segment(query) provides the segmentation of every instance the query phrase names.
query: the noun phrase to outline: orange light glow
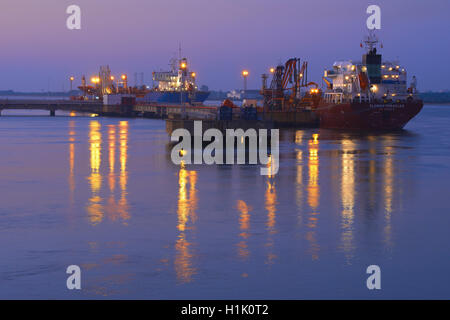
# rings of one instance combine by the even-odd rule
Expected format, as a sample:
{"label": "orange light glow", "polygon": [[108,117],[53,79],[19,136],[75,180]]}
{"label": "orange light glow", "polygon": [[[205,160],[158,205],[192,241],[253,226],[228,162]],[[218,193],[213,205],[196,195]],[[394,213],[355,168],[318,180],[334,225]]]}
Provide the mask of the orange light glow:
{"label": "orange light glow", "polygon": [[249,73],[247,70],[243,70],[242,73],[243,76],[246,77],[250,74]]}
{"label": "orange light glow", "polygon": [[96,84],[100,82],[100,78],[98,77],[92,77],[91,80],[92,83]]}

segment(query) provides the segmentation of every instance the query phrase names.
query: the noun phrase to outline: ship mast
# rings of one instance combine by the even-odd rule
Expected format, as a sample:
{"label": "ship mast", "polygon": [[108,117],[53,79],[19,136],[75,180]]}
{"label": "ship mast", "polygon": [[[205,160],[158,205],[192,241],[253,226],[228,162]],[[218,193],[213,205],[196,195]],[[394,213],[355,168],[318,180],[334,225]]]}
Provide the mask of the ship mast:
{"label": "ship mast", "polygon": [[368,51],[368,52],[372,52],[373,49],[375,49],[379,41],[378,37],[375,35],[375,31],[373,30],[369,30],[369,32],[367,36],[364,39],[365,46]]}

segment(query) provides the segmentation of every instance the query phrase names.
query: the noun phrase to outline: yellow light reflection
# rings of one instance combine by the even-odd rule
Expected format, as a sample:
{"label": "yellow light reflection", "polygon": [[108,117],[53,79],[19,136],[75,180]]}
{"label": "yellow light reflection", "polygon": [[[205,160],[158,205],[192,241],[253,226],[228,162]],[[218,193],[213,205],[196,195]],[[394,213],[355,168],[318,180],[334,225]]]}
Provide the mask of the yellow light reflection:
{"label": "yellow light reflection", "polygon": [[238,236],[243,239],[238,243],[238,255],[243,259],[248,259],[250,252],[248,248],[247,240],[250,236],[249,232],[250,222],[250,216],[249,212],[253,209],[242,200],[237,200],[237,208],[240,213],[239,223],[241,232]]}
{"label": "yellow light reflection", "polygon": [[[388,247],[392,247],[392,229],[391,222],[393,207],[394,185],[394,165],[392,153],[392,147],[386,146],[384,169],[384,199],[385,219],[386,225],[384,229],[385,237],[385,242]],[[388,137],[387,142],[393,139]]]}
{"label": "yellow light reflection", "polygon": [[297,130],[295,133],[295,142],[297,145],[301,145],[303,141],[303,138],[304,132],[300,130]]}
{"label": "yellow light reflection", "polygon": [[308,203],[312,211],[309,215],[307,225],[309,229],[306,234],[306,238],[310,246],[309,250],[313,260],[318,259],[319,255],[318,255],[320,248],[316,238],[316,230],[318,221],[318,217],[319,213],[317,211],[319,204],[320,197],[319,178],[319,134],[313,134],[312,138],[309,142],[309,157],[308,166],[309,172],[308,189]]}
{"label": "yellow light reflection", "polygon": [[267,220],[266,225],[269,235],[268,240],[266,246],[269,250],[267,257],[266,264],[272,265],[277,257],[273,252],[274,240],[273,235],[277,233],[276,226],[276,208],[277,198],[275,182],[268,179],[267,184],[265,195],[265,205],[267,212]]}
{"label": "yellow light reflection", "polygon": [[308,195],[308,203],[310,207],[314,210],[318,209],[319,203],[320,191],[318,182],[319,174],[319,157],[318,153],[319,147],[318,134],[313,135],[313,140],[309,140],[309,160],[308,164],[309,172]]}
{"label": "yellow light reflection", "polygon": [[302,224],[302,216],[300,213],[302,212],[303,202],[303,166],[302,162],[303,158],[303,154],[302,150],[296,150],[296,157],[297,161],[296,170],[296,202],[299,214],[298,216],[298,220],[299,224]]}
{"label": "yellow light reflection", "polygon": [[128,175],[127,167],[128,155],[128,134],[129,130],[127,121],[120,121],[119,126],[119,132],[120,154],[120,172],[119,183],[121,192],[121,196],[118,202],[118,209],[119,215],[122,220],[127,220],[130,218],[129,209],[127,198],[128,192],[127,193]]}
{"label": "yellow light reflection", "polygon": [[95,225],[99,223],[103,220],[103,211],[102,200],[98,194],[101,188],[102,182],[102,177],[100,173],[101,157],[101,148],[102,138],[100,130],[101,126],[98,121],[91,121],[90,124],[89,138],[90,148],[90,160],[91,174],[89,177],[89,181],[92,194],[87,208],[89,219],[91,224]]}
{"label": "yellow light reflection", "polygon": [[74,176],[74,172],[75,150],[75,144],[74,146],[75,138],[75,122],[73,121],[69,121],[69,143],[70,141],[69,148],[69,186],[71,197],[71,201],[72,199],[74,190],[75,190]]}
{"label": "yellow light reflection", "polygon": [[75,181],[74,174],[75,152],[75,143],[74,145],[75,139],[75,121],[71,120],[70,122],[69,120],[69,174],[68,179],[69,195],[70,217],[71,219],[73,217],[72,212],[73,214],[74,205]]}
{"label": "yellow light reflection", "polygon": [[355,150],[355,143],[348,139],[342,140],[341,177],[341,193],[342,215],[342,219],[341,224],[342,232],[341,236],[342,248],[345,253],[349,264],[350,260],[353,256],[353,252],[354,248],[353,244],[354,240],[353,230],[354,218],[355,194],[355,163],[353,151]]}
{"label": "yellow light reflection", "polygon": [[[175,246],[176,254],[174,262],[175,270],[178,281],[185,283],[191,282],[193,276],[196,272],[196,268],[192,265],[192,258],[193,256],[190,249],[191,244],[187,238],[187,233],[190,228],[188,227],[189,221],[192,225],[196,222],[197,194],[196,186],[197,180],[197,172],[186,170],[183,163],[180,167],[179,176],[178,206],[177,211],[178,221],[177,228],[179,232]],[[189,186],[189,193],[188,190],[188,184]]]}
{"label": "yellow light reflection", "polygon": [[110,125],[109,128],[108,132],[109,148],[109,170],[110,168],[109,177],[109,182],[110,192],[113,193],[115,189],[115,163],[116,141],[116,129],[114,125]]}

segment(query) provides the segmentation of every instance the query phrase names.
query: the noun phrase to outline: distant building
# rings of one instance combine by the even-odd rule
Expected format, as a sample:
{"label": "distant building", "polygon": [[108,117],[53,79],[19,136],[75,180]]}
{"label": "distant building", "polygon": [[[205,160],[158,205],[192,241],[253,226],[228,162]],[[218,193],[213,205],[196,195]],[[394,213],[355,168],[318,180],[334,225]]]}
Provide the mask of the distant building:
{"label": "distant building", "polygon": [[227,93],[227,98],[234,100],[241,100],[241,92],[237,90],[233,90]]}
{"label": "distant building", "polygon": [[260,90],[233,90],[229,92],[228,91],[227,96],[229,99],[238,100],[248,99],[253,100],[262,100],[263,98],[261,94],[260,95]]}

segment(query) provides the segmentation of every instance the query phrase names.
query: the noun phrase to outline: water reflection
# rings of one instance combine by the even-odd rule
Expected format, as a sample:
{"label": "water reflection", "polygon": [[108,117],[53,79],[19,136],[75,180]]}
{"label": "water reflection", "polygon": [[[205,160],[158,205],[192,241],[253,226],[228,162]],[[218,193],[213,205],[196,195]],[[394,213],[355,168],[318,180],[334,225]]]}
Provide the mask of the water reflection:
{"label": "water reflection", "polygon": [[114,200],[115,182],[116,182],[115,175],[115,164],[116,142],[116,130],[115,125],[109,125],[108,133],[109,147],[109,177],[108,182],[112,200]]}
{"label": "water reflection", "polygon": [[313,260],[318,259],[320,247],[317,238],[317,228],[319,213],[317,210],[319,206],[320,197],[319,176],[319,134],[314,134],[308,144],[309,148],[309,155],[308,168],[309,172],[308,189],[308,203],[311,211],[308,218],[307,225],[309,229],[306,234],[306,238],[309,243],[309,251]]}
{"label": "water reflection", "polygon": [[[301,214],[303,207],[303,151],[296,148],[295,152],[296,156],[296,204],[299,212],[298,219],[298,224],[301,225],[303,221],[302,220],[302,214]],[[304,132],[299,130],[295,132],[295,143],[298,147],[302,145]]]}
{"label": "water reflection", "polygon": [[393,208],[394,186],[394,171],[393,150],[390,145],[392,142],[392,137],[388,136],[384,140],[385,147],[385,151],[384,172],[384,200],[385,222],[385,226],[384,230],[385,238],[385,242],[388,247],[392,247],[392,239],[391,235],[392,231],[391,223],[391,219]]}
{"label": "water reflection", "polygon": [[246,202],[242,200],[237,200],[237,208],[240,214],[239,219],[239,224],[240,232],[239,236],[241,240],[238,244],[238,253],[239,257],[246,261],[249,258],[250,252],[247,242],[250,235],[249,231],[250,225],[250,212],[252,208],[246,204]]}
{"label": "water reflection", "polygon": [[[91,224],[95,225],[103,221],[105,213],[109,219],[113,221],[122,220],[124,224],[130,219],[129,208],[127,197],[128,173],[127,169],[128,155],[128,121],[120,121],[118,125],[109,125],[107,134],[108,142],[107,146],[108,148],[109,172],[107,176],[107,180],[110,194],[104,206],[103,200],[100,194],[102,186],[103,178],[101,171],[102,149],[102,141],[101,124],[96,120],[90,122],[89,138],[90,150],[90,163],[91,173],[88,178],[91,191],[91,196],[88,202],[87,209],[89,219]],[[117,143],[119,148],[120,173],[116,174],[116,163]],[[116,200],[116,183],[118,179],[120,190],[119,200]]]}
{"label": "water reflection", "polygon": [[74,195],[75,187],[74,174],[75,152],[75,143],[74,145],[75,139],[75,121],[71,120],[73,121],[69,121],[69,176],[68,180],[69,188],[69,202],[72,207],[74,203]]}
{"label": "water reflection", "polygon": [[356,192],[355,187],[355,164],[354,153],[356,149],[356,143],[349,139],[343,139],[341,142],[342,153],[341,160],[341,203],[342,207],[341,218],[341,227],[342,231],[341,238],[341,246],[346,256],[348,264],[353,256],[354,244],[353,246],[354,238],[353,230],[354,218],[354,213]]}
{"label": "water reflection", "polygon": [[375,159],[377,155],[376,146],[376,139],[373,135],[368,137],[369,145],[369,152],[370,156],[369,165],[369,200],[368,207],[370,211],[373,211],[376,207],[376,159]]}
{"label": "water reflection", "polygon": [[[268,251],[266,260],[266,264],[272,265],[274,261],[277,257],[274,251],[274,236],[277,232],[276,227],[276,216],[277,208],[276,210],[277,196],[275,182],[275,180],[271,179],[269,176],[266,182],[265,205],[267,212],[267,217],[266,226],[268,233],[268,237],[266,245]],[[270,166],[270,163],[267,165]]]}
{"label": "water reflection", "polygon": [[191,282],[194,274],[196,274],[196,269],[193,265],[192,260],[193,256],[191,247],[192,243],[188,241],[189,232],[193,227],[197,219],[196,213],[197,205],[197,191],[196,187],[197,179],[197,172],[188,170],[185,169],[184,163],[180,165],[179,176],[178,206],[177,210],[178,222],[177,226],[178,232],[178,237],[175,246],[176,253],[174,262],[176,275],[179,282],[184,283]]}
{"label": "water reflection", "polygon": [[89,219],[91,224],[95,225],[99,223],[103,220],[104,212],[102,203],[102,199],[99,194],[101,188],[102,182],[102,177],[100,173],[101,159],[101,153],[102,135],[100,130],[102,125],[97,121],[91,121],[89,126],[90,160],[91,173],[88,179],[89,181],[91,192],[92,194],[89,200],[87,210]]}
{"label": "water reflection", "polygon": [[119,126],[119,132],[120,154],[120,171],[119,182],[121,194],[117,206],[117,210],[119,217],[123,220],[127,220],[130,218],[128,202],[127,198],[128,192],[127,193],[128,177],[127,165],[128,157],[128,121],[120,121]]}

